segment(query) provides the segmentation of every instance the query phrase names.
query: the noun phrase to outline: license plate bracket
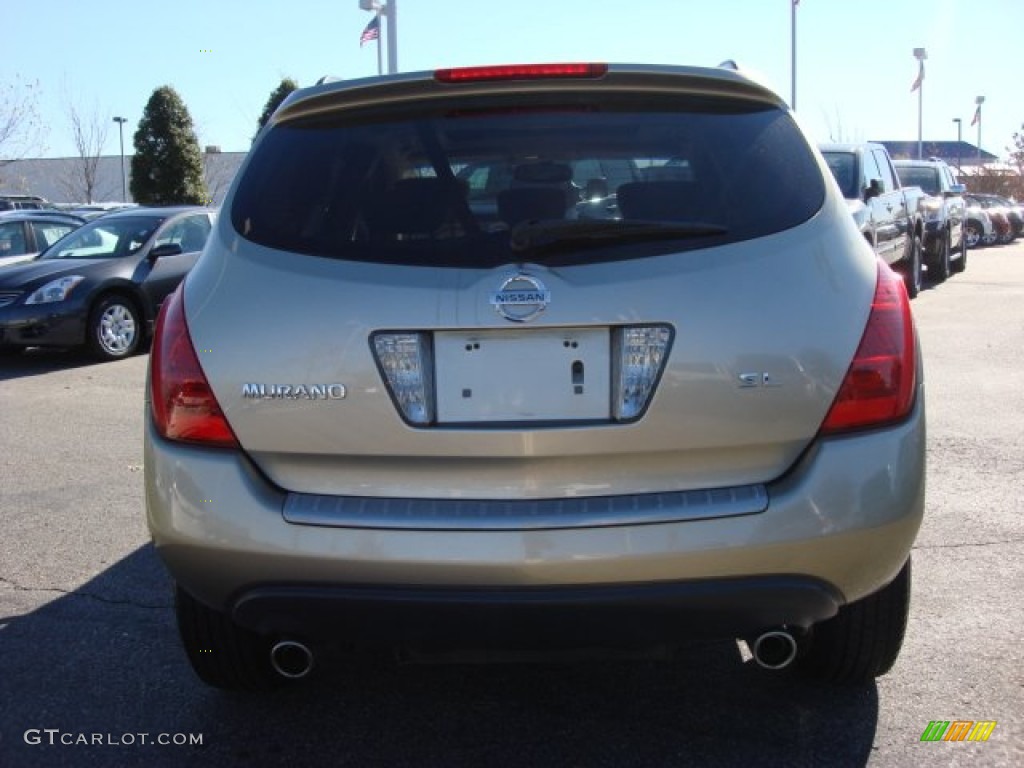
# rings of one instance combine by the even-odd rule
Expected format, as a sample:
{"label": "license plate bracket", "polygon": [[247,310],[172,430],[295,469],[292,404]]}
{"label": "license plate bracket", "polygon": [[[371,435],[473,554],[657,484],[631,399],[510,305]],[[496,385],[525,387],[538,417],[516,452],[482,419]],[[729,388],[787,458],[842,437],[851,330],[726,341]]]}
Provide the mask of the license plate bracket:
{"label": "license plate bracket", "polygon": [[438,423],[463,423],[604,420],[610,418],[610,334],[608,328],[535,328],[531,329],[435,332],[434,337],[435,381]]}

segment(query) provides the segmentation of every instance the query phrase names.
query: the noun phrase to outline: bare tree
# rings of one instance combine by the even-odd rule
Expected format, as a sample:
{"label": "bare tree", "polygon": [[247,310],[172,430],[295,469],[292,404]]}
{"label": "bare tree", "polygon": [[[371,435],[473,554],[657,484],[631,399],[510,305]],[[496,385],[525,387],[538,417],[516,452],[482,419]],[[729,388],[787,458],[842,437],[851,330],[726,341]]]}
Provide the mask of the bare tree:
{"label": "bare tree", "polygon": [[43,149],[45,133],[38,111],[39,86],[38,81],[26,82],[19,78],[12,82],[0,83],[0,168],[10,163],[23,158],[30,154],[37,154]]}
{"label": "bare tree", "polygon": [[75,148],[78,154],[78,161],[65,184],[66,189],[70,198],[89,203],[93,203],[96,196],[97,174],[99,163],[109,130],[110,121],[106,113],[96,105],[86,110],[75,104],[73,100],[66,96],[66,106],[69,123]]}
{"label": "bare tree", "polygon": [[220,204],[234,178],[237,167],[237,163],[230,159],[229,155],[222,153],[220,146],[207,141],[205,127],[196,120],[196,130],[197,138],[202,149],[202,163],[203,177],[207,192],[204,204],[210,206],[216,206]]}
{"label": "bare tree", "polygon": [[1016,170],[1016,176],[1015,187],[1012,192],[1018,200],[1024,199],[1024,124],[1022,124],[1020,132],[1015,132],[1012,136],[1012,146],[1007,147],[1008,157],[1008,162]]}
{"label": "bare tree", "polygon": [[1007,157],[1006,162],[993,162],[964,168],[959,179],[968,185],[970,191],[1010,197],[1020,200],[1024,199],[1024,124],[1019,132],[1013,133],[1011,146],[1006,147]]}
{"label": "bare tree", "polygon": [[1020,199],[1024,193],[1021,182],[1021,176],[1011,166],[995,167],[990,165],[974,168],[970,174],[966,177],[970,191],[979,193],[992,194]]}
{"label": "bare tree", "polygon": [[225,160],[225,156],[221,154],[219,148],[207,146],[202,156],[204,178],[208,194],[207,205],[218,205],[232,182],[234,175],[232,166]]}
{"label": "bare tree", "polygon": [[859,141],[860,131],[856,130],[848,130],[844,124],[843,117],[837,104],[834,108],[834,115],[830,116],[823,108],[822,113],[822,118],[828,132],[828,141],[836,143],[855,142]]}

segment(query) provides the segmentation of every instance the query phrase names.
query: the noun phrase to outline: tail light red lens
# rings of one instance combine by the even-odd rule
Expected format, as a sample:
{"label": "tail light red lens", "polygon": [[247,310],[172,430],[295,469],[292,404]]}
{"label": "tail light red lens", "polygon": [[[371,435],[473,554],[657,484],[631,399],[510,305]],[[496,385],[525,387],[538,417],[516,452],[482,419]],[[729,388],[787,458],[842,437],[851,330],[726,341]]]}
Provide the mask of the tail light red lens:
{"label": "tail light red lens", "polygon": [[156,324],[150,362],[151,410],[158,434],[170,440],[225,447],[237,447],[238,443],[216,399],[202,370],[190,336],[184,314],[183,284],[165,301]]}
{"label": "tail light red lens", "polygon": [[906,417],[913,407],[917,380],[917,363],[915,333],[909,301],[902,278],[883,263],[879,262],[877,284],[871,310],[860,345],[823,426],[823,431],[830,433],[881,426],[899,421]]}
{"label": "tail light red lens", "polygon": [[599,78],[605,75],[608,69],[607,63],[564,63],[560,64],[527,64],[468,67],[436,70],[434,76],[438,82],[457,83],[502,80],[523,80],[565,78]]}

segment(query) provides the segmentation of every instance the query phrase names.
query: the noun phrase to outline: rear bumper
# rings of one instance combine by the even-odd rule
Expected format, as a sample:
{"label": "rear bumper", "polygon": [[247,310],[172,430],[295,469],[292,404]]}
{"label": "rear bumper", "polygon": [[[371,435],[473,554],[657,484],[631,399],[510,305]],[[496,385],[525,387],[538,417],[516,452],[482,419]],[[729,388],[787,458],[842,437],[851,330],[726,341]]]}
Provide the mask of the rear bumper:
{"label": "rear bumper", "polygon": [[768,503],[762,512],[704,519],[663,520],[655,523],[523,530],[434,530],[339,527],[289,523],[284,516],[286,495],[271,485],[238,453],[168,443],[155,435],[147,418],[145,453],[147,518],[157,550],[179,585],[203,603],[232,614],[240,623],[269,633],[319,634],[380,624],[383,637],[402,636],[408,626],[502,624],[505,618],[570,630],[594,620],[604,631],[629,622],[671,635],[694,629],[731,636],[778,625],[804,626],[832,615],[838,606],[876,591],[892,580],[906,560],[923,516],[925,483],[925,432],[922,391],[911,419],[890,429],[819,440],[785,477],[767,486]]}
{"label": "rear bumper", "polygon": [[778,616],[791,617],[793,626],[807,626],[835,615],[843,597],[825,583],[803,577],[779,575],[753,578],[604,586],[496,588],[489,589],[315,585],[258,587],[244,592],[229,609],[235,622],[263,634],[309,638],[334,638],[362,651],[386,649],[424,653],[491,650],[541,652],[557,649],[651,649],[676,646],[699,637],[747,637],[778,625]]}

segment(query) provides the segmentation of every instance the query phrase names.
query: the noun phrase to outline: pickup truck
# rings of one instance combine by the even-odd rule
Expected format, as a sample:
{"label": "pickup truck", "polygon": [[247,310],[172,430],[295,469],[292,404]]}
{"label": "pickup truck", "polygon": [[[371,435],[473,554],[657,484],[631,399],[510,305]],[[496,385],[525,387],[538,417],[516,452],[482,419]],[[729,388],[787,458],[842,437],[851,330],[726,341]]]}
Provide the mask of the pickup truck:
{"label": "pickup truck", "polygon": [[920,187],[928,197],[922,202],[925,218],[923,245],[929,280],[941,282],[948,278],[952,272],[961,272],[965,269],[967,254],[965,186],[957,182],[951,168],[939,158],[922,160],[894,160],[893,164],[902,182]]}
{"label": "pickup truck", "polygon": [[902,185],[887,151],[880,143],[819,144],[820,149],[846,200],[851,213],[863,234],[878,256],[903,274],[908,294],[913,299],[922,288],[922,247],[925,229],[924,192],[918,187]]}

